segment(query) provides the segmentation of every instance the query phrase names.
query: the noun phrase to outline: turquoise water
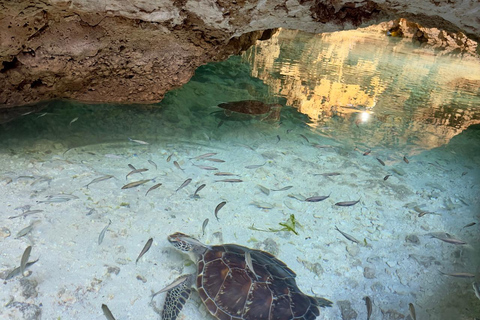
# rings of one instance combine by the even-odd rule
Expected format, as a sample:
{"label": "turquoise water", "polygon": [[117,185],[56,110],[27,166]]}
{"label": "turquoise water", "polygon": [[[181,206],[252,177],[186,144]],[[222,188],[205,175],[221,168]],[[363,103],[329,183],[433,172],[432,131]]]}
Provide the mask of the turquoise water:
{"label": "turquoise water", "polygon": [[[479,302],[471,283],[479,280],[480,146],[480,61],[478,57],[449,55],[430,47],[420,47],[405,39],[395,39],[379,34],[356,31],[319,35],[284,30],[269,41],[259,43],[240,56],[200,67],[188,84],[167,94],[162,103],[151,105],[91,105],[62,101],[45,102],[0,127],[0,193],[0,224],[3,248],[0,272],[5,277],[11,269],[18,266],[25,247],[32,246],[32,259],[39,259],[28,277],[7,280],[0,296],[3,316],[22,319],[26,312],[41,312],[44,318],[79,319],[102,319],[101,303],[106,303],[118,319],[157,319],[165,296],[159,295],[151,302],[150,295],[193,268],[166,242],[167,235],[179,230],[209,244],[234,243],[272,252],[296,272],[298,285],[306,294],[317,294],[333,301],[335,306],[321,311],[320,319],[340,319],[350,309],[361,318],[366,318],[365,295],[374,301],[373,319],[409,318],[408,303],[414,303],[418,319],[467,319],[480,316]],[[277,122],[226,118],[217,104],[236,100],[259,100],[284,106]],[[212,319],[197,296],[182,311],[186,319]],[[58,193],[76,196],[65,202],[39,203]],[[153,246],[137,264],[133,263],[149,237],[154,238]],[[468,244],[456,245],[433,238],[445,233]],[[137,188],[122,189],[128,182],[150,180]],[[284,229],[294,214],[297,233]],[[34,227],[26,236],[16,237],[17,232],[33,223]],[[7,218],[29,210],[43,210],[22,218]],[[330,195],[322,202],[306,202],[304,198]],[[129,175],[129,164],[149,171]],[[346,239],[335,227],[359,240],[359,245]],[[219,162],[195,157],[212,152]],[[335,203],[361,200],[351,207],[340,207]],[[215,219],[214,208],[225,200],[226,204]],[[98,245],[99,234],[109,224],[103,243]],[[467,279],[439,273],[468,273]],[[201,184],[207,185],[196,198],[191,196]],[[215,176],[217,171],[232,172],[236,176]],[[112,178],[86,185],[106,174]],[[222,179],[241,179],[240,183],[218,182]],[[193,180],[185,187],[176,191],[188,178]],[[161,187],[146,192],[160,182]],[[203,233],[202,223],[209,220]]]}

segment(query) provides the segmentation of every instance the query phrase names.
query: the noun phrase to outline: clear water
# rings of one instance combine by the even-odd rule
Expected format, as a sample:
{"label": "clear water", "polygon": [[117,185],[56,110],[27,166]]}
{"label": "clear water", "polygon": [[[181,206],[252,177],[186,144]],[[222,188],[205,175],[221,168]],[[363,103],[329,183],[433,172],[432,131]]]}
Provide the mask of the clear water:
{"label": "clear water", "polygon": [[[316,35],[284,30],[270,41],[262,42],[239,57],[201,67],[188,84],[167,94],[162,103],[147,106],[86,104],[61,101],[39,104],[35,111],[3,124],[0,130],[0,220],[2,251],[0,274],[3,278],[18,265],[25,247],[32,245],[31,260],[39,258],[28,277],[6,280],[0,299],[5,306],[0,315],[20,319],[27,313],[41,311],[44,318],[79,319],[102,319],[101,303],[106,303],[118,319],[157,319],[164,297],[160,294],[151,302],[150,296],[182,274],[193,271],[184,256],[171,249],[165,236],[179,230],[209,244],[235,243],[273,252],[296,272],[298,285],[306,294],[316,294],[334,301],[334,307],[321,311],[320,319],[340,319],[349,307],[361,318],[366,318],[364,295],[374,300],[373,319],[409,318],[408,303],[414,303],[418,319],[467,319],[480,316],[479,302],[471,283],[479,280],[480,148],[480,61],[479,57],[446,55],[429,47],[417,47],[408,40],[388,38],[383,35],[358,31]],[[251,99],[284,105],[279,122],[226,119],[217,106],[221,102]],[[183,310],[184,319],[212,319],[196,296]],[[469,243],[464,245],[447,244],[429,235],[442,232]],[[64,202],[38,203],[57,194],[72,194],[77,198]],[[135,265],[135,260],[149,237],[155,238],[151,250]],[[298,235],[280,229],[294,214]],[[32,210],[44,210],[23,218],[7,219],[28,209],[17,209],[27,205]],[[144,179],[153,179],[138,188],[121,189],[126,183]],[[210,152],[225,163],[192,158]],[[464,279],[439,273],[467,272],[477,277]],[[335,226],[359,240],[360,244],[352,243],[335,230]],[[150,170],[125,177],[130,171],[128,164]],[[34,228],[25,236],[16,238],[17,232],[34,222]],[[305,202],[301,198],[331,195],[322,202]],[[342,208],[334,203],[361,199],[358,204]],[[215,220],[214,209],[222,200],[227,203]],[[114,175],[112,179],[85,185],[103,175]],[[101,246],[97,237],[111,220]],[[196,199],[191,196],[199,185],[207,184]],[[216,181],[229,178],[242,179],[241,184]],[[214,176],[216,171],[231,172],[237,176]],[[189,185],[176,191],[186,179],[193,179]],[[163,185],[145,195],[148,189],[158,183]],[[209,221],[203,235],[202,224],[208,217]],[[215,167],[219,170],[205,170],[198,166]],[[258,185],[271,190],[268,196]],[[143,145],[128,138],[149,142]],[[274,191],[290,185],[290,190]]]}

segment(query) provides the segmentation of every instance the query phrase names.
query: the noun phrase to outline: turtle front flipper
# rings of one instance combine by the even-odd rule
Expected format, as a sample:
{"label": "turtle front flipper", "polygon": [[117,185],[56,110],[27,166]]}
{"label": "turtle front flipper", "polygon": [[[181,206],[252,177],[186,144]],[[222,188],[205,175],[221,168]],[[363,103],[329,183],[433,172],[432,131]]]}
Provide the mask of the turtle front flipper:
{"label": "turtle front flipper", "polygon": [[161,290],[161,292],[167,291],[167,293],[162,313],[162,320],[176,320],[178,316],[189,297],[191,293],[194,276],[192,275],[188,275],[186,276],[182,276],[176,279],[173,283]]}

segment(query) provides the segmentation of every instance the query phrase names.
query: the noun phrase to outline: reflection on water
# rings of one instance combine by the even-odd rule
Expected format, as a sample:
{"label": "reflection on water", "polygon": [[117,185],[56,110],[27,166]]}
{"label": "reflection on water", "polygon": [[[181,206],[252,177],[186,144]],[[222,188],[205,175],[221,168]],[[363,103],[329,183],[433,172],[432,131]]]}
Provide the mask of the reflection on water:
{"label": "reflection on water", "polygon": [[405,149],[405,153],[441,146],[470,125],[480,123],[480,58],[444,56],[430,48],[414,46],[410,39],[391,38],[384,35],[358,31],[339,32],[316,35],[282,29],[271,41],[261,42],[243,55],[244,59],[252,64],[252,75],[261,79],[269,86],[271,95],[278,95],[287,98],[287,105],[293,106],[310,117],[312,127],[321,134],[329,135],[333,132],[343,140],[348,136],[351,144],[363,144],[370,147],[383,145]]}
{"label": "reflection on water", "polygon": [[[471,285],[479,276],[480,125],[465,126],[478,122],[478,72],[463,72],[466,66],[473,70],[478,64],[474,61],[425,54],[429,50],[409,47],[404,41],[353,32],[347,37],[345,33],[317,36],[285,31],[241,56],[201,67],[188,84],[167,94],[161,104],[145,106],[117,105],[87,105],[72,102],[56,101],[37,105],[33,111],[19,110],[21,117],[0,126],[0,238],[4,260],[0,261],[0,279],[19,267],[25,247],[32,246],[31,261],[40,260],[28,268],[29,276],[6,279],[0,297],[0,318],[15,319],[26,308],[48,319],[95,319],[101,315],[100,305],[105,303],[117,318],[158,319],[165,295],[150,296],[193,268],[167,242],[166,235],[180,230],[208,244],[236,243],[272,252],[296,272],[298,285],[307,294],[314,293],[333,301],[335,306],[322,311],[319,319],[368,318],[363,297],[369,296],[373,302],[372,319],[408,319],[408,303],[415,304],[418,319],[449,320],[479,318],[480,306]],[[218,103],[251,99],[283,105],[278,122],[227,116]],[[181,318],[212,320],[197,297],[196,303],[186,303]],[[154,238],[151,249],[137,263],[133,263],[149,238]],[[448,243],[456,240],[469,245]]]}

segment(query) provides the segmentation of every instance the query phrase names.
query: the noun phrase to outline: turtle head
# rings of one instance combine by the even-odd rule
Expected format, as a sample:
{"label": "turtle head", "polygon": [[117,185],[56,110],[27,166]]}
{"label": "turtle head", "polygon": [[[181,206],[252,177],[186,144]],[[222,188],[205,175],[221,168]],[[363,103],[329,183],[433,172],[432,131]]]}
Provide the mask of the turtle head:
{"label": "turtle head", "polygon": [[176,248],[184,252],[190,253],[201,254],[210,247],[205,245],[196,239],[180,232],[175,233],[168,236],[168,241]]}

